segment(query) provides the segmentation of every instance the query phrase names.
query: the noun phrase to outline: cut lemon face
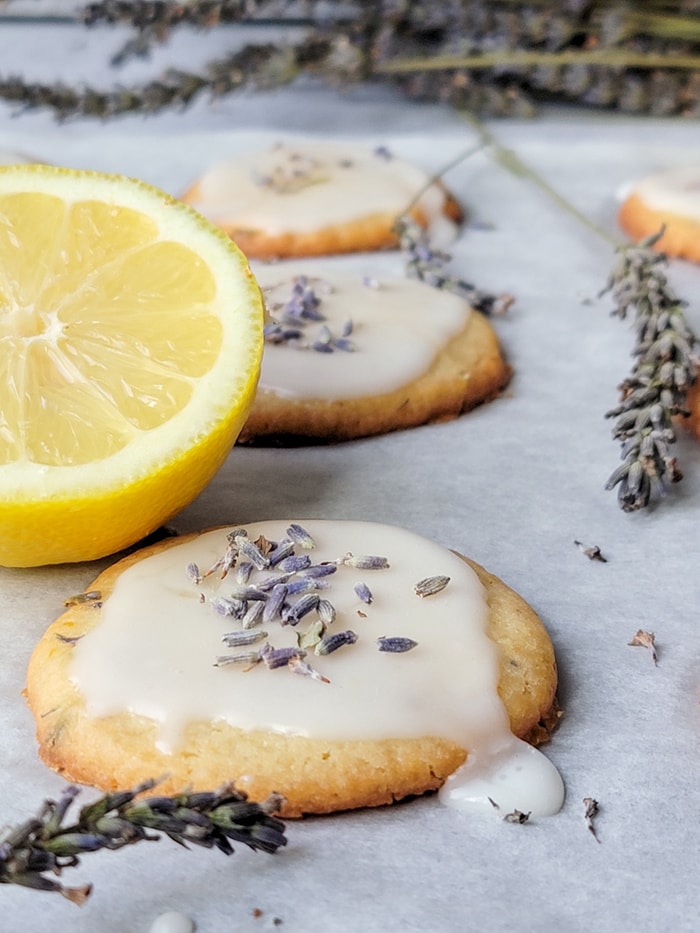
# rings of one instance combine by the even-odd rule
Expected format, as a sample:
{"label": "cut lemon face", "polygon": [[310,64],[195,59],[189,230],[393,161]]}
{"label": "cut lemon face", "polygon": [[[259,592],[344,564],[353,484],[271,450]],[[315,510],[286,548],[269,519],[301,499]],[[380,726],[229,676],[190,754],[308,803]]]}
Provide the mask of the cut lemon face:
{"label": "cut lemon face", "polygon": [[0,168],[0,565],[27,566],[98,558],[134,543],[174,515],[201,491],[224,461],[244,422],[255,392],[262,352],[263,301],[245,258],[231,240],[188,207],[144,183],[116,176],[34,165]]}

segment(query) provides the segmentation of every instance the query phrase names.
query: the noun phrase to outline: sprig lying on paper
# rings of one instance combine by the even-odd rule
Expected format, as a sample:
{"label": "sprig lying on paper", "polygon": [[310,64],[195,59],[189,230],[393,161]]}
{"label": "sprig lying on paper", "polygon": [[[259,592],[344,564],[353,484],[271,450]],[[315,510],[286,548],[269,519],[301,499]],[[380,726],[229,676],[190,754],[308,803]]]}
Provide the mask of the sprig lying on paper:
{"label": "sprig lying on paper", "polygon": [[157,841],[162,833],[185,847],[190,843],[209,848],[217,848],[227,856],[234,852],[231,840],[243,843],[253,849],[272,853],[286,844],[285,825],[273,815],[282,805],[282,798],[274,794],[261,804],[248,801],[246,795],[229,785],[216,792],[185,793],[172,796],[138,796],[156,785],[157,781],[148,781],[132,790],[107,794],[82,808],[75,823],[63,823],[79,789],[73,786],[67,787],[58,801],[47,800],[36,817],[5,831],[0,838],[0,884],[17,884],[43,891],[58,892],[74,903],[82,905],[91,893],[92,884],[67,888],[49,875],[59,875],[64,868],[78,866],[81,855],[103,849],[115,850],[142,841]]}
{"label": "sprig lying on paper", "polygon": [[652,248],[663,234],[663,230],[637,244],[622,244],[606,229],[596,224],[557,191],[514,152],[503,147],[493,133],[471,114],[462,112],[462,116],[478,134],[486,152],[509,173],[533,183],[545,196],[589,230],[616,248],[620,258],[600,296],[610,291],[617,306],[612,313],[624,319],[631,308],[634,312],[636,339],[632,354],[635,358],[634,368],[620,386],[621,403],[605,415],[616,418],[613,435],[622,442],[623,463],[609,478],[606,489],[619,485],[618,500],[624,511],[631,512],[648,506],[654,496],[664,496],[669,482],[677,482],[683,478],[675,457],[670,454],[670,445],[675,442],[674,417],[685,414],[685,401],[688,390],[697,381],[697,368],[700,363],[700,343],[688,324],[684,312],[685,303],[674,293],[662,271],[668,258]]}
{"label": "sprig lying on paper", "polygon": [[622,442],[623,463],[609,478],[606,488],[618,487],[618,500],[624,511],[633,511],[646,507],[654,496],[665,495],[667,484],[679,481],[683,476],[670,449],[676,438],[673,423],[674,417],[684,414],[686,393],[697,378],[696,368],[700,362],[700,344],[684,318],[684,304],[671,289],[663,272],[666,258],[651,248],[663,234],[663,230],[636,245],[625,246],[619,250],[619,260],[603,293],[611,292],[616,305],[613,314],[625,319],[631,308],[635,316],[635,361],[631,374],[621,383],[621,403],[606,414],[615,419],[613,436]]}

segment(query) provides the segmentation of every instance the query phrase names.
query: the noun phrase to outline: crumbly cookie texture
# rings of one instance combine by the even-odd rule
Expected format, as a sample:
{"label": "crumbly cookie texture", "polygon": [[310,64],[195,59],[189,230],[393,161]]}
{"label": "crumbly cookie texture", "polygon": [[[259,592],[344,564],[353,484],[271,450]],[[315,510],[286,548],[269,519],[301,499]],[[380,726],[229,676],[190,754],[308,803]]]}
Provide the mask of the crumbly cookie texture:
{"label": "crumbly cookie texture", "polygon": [[386,149],[316,140],[293,143],[281,143],[213,165],[181,196],[230,235],[249,257],[264,260],[318,256],[395,248],[398,242],[393,227],[398,216],[407,211],[424,227],[459,223],[463,216],[459,203],[439,182],[431,183],[425,171],[391,155]]}
{"label": "crumbly cookie texture", "polygon": [[[113,715],[94,717],[87,712],[85,698],[70,677],[74,648],[83,636],[100,626],[103,609],[93,601],[74,603],[47,631],[38,644],[29,664],[26,697],[35,719],[40,754],[45,763],[70,780],[96,785],[106,790],[131,787],[146,778],[167,774],[161,790],[167,794],[188,787],[205,790],[231,780],[257,800],[277,791],[286,797],[284,816],[295,816],[386,804],[401,798],[436,789],[465,761],[469,750],[451,739],[433,736],[341,739],[318,738],[266,729],[239,729],[222,720],[189,722],[173,755],[160,748],[156,723],[148,717],[123,710]],[[488,611],[486,632],[497,648],[498,694],[504,705],[513,734],[537,744],[547,738],[549,725],[556,716],[555,697],[557,674],[553,648],[545,628],[533,609],[502,581],[473,562],[462,558],[475,572],[484,589]],[[166,540],[125,558],[102,573],[88,589],[99,592],[103,606],[123,573],[146,559],[198,537]],[[312,703],[322,702],[332,686],[299,678]],[[275,677],[296,677],[286,671],[254,671],[269,678],[270,690],[275,690]],[[387,656],[388,663],[406,663],[410,656]],[[251,677],[251,673],[225,671],[236,676]]]}
{"label": "crumbly cookie texture", "polygon": [[[387,278],[375,280],[372,287],[362,283],[360,275],[328,269],[320,279],[306,279],[306,295],[318,295],[321,321],[295,322],[288,314],[284,303],[293,293],[293,283],[300,281],[274,265],[256,270],[272,320],[281,319],[280,332],[301,335],[290,340],[267,339],[259,385],[253,408],[239,438],[241,442],[290,444],[317,441],[338,442],[451,419],[497,396],[510,379],[511,371],[502,354],[497,336],[487,318],[469,308],[463,298],[410,279]],[[339,337],[345,320],[353,325],[348,337]],[[301,306],[298,297],[290,303],[295,311]],[[318,342],[324,331],[327,343]]]}
{"label": "crumbly cookie texture", "polygon": [[700,165],[674,169],[648,176],[636,185],[622,203],[618,218],[621,227],[636,241],[658,233],[664,227],[664,233],[654,244],[654,249],[672,256],[700,262]]}

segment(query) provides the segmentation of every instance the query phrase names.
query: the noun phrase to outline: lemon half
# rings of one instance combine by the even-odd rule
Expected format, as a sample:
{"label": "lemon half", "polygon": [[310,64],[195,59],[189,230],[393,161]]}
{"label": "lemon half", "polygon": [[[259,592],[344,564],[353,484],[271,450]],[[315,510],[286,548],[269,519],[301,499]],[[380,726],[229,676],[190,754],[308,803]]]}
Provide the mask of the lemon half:
{"label": "lemon half", "polygon": [[262,353],[263,310],[260,292],[245,258],[231,240],[187,206],[143,182],[112,175],[35,165],[0,168],[0,565],[25,566],[92,559],[115,552],[148,534],[190,502],[221,467],[246,418],[255,392]]}

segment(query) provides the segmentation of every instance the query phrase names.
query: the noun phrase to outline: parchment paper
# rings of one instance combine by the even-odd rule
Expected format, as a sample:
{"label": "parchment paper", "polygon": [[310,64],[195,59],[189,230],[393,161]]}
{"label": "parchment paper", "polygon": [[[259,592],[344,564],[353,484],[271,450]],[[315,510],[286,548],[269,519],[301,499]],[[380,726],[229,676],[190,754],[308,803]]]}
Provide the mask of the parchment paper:
{"label": "parchment paper", "polygon": [[[697,931],[699,674],[697,530],[700,513],[700,445],[682,432],[675,447],[686,477],[658,507],[626,516],[603,486],[620,456],[603,415],[617,400],[616,386],[630,369],[631,326],[609,316],[609,300],[597,298],[615,258],[609,244],[560,211],[527,181],[512,177],[482,151],[451,171],[445,181],[469,210],[469,222],[453,252],[455,271],[486,289],[511,292],[517,301],[507,316],[494,321],[515,374],[505,396],[453,422],[336,446],[283,450],[235,448],[215,480],[171,525],[183,532],[218,523],[287,516],[377,520],[406,526],[475,558],[521,593],[539,611],[553,638],[559,662],[564,719],[546,751],[564,776],[568,797],[560,815],[515,826],[493,816],[454,813],[430,797],[384,809],[290,822],[288,848],[273,858],[241,848],[229,859],[217,853],[183,851],[166,841],[88,857],[62,879],[68,884],[92,879],[96,891],[82,910],[54,895],[7,887],[0,890],[0,927],[3,931],[145,933],[158,913],[174,908],[195,919],[199,933],[279,929],[290,931],[621,931]],[[466,125],[440,108],[403,105],[391,95],[363,90],[343,97],[311,87],[219,104],[156,120],[126,119],[103,127],[85,120],[58,126],[42,115],[0,122],[1,145],[58,163],[134,174],[177,194],[216,158],[296,132],[361,136],[436,171],[474,139]],[[597,223],[615,233],[616,190],[652,169],[698,160],[698,124],[595,117],[563,111],[526,124],[493,124],[498,136]],[[62,611],[63,598],[85,587],[109,561],[86,565],[0,572],[1,632],[0,822],[17,823],[64,786],[37,758],[31,718],[21,697],[27,660],[43,629]],[[674,262],[670,277],[689,302],[688,317],[700,328],[700,268]],[[656,633],[660,661],[655,668],[647,649],[627,645],[639,627]],[[367,271],[401,270],[398,256],[364,256]],[[597,842],[584,821],[584,796],[598,799]],[[573,540],[599,545],[608,563],[589,561]]]}

